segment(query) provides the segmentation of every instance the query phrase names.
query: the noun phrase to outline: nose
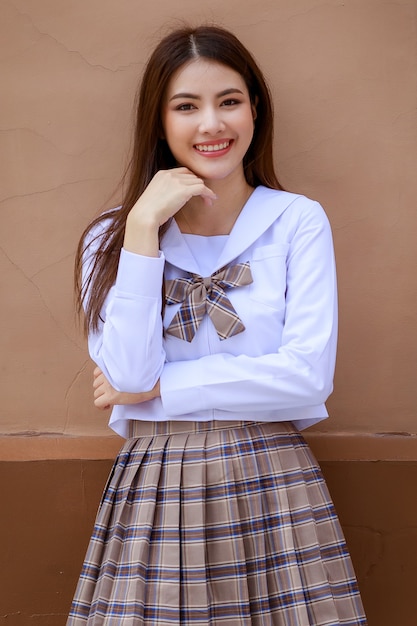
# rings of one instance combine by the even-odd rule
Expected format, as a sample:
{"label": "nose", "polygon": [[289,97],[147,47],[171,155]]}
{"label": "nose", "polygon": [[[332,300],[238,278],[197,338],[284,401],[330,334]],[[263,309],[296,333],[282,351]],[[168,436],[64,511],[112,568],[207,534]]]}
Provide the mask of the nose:
{"label": "nose", "polygon": [[225,125],[222,119],[221,112],[217,107],[206,107],[201,110],[201,115],[199,127],[199,132],[214,135],[224,130]]}

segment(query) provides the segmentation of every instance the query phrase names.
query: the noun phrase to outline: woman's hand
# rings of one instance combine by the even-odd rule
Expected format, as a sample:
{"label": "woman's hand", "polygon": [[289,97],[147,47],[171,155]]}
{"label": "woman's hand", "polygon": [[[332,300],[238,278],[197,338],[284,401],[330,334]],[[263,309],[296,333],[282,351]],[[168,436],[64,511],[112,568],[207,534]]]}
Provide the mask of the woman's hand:
{"label": "woman's hand", "polygon": [[159,245],[158,240],[159,228],[172,217],[193,197],[200,196],[206,204],[211,205],[217,198],[214,192],[205,185],[204,181],[184,166],[168,170],[161,170],[157,172],[145,190],[131,210],[127,218],[124,242],[123,247],[128,251],[147,256],[158,256]]}
{"label": "woman's hand", "polygon": [[113,388],[99,367],[95,367],[93,375],[94,375],[93,385],[94,391],[94,405],[101,410],[105,410],[110,408],[115,405],[121,405],[136,404],[151,400],[159,396],[160,394],[160,386],[158,381],[153,389],[147,392],[137,393],[120,392]]}

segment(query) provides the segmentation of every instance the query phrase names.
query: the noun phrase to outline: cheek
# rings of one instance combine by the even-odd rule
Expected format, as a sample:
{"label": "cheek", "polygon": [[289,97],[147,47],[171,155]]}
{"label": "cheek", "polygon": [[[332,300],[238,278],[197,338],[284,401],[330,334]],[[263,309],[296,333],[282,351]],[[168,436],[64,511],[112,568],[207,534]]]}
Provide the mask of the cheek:
{"label": "cheek", "polygon": [[242,111],[242,113],[239,122],[242,132],[249,134],[253,133],[255,120],[251,106]]}
{"label": "cheek", "polygon": [[165,137],[172,150],[176,146],[180,147],[182,141],[186,140],[189,133],[189,129],[187,123],[184,123],[184,120],[178,119],[173,120],[167,117],[164,124],[164,131]]}
{"label": "cheek", "polygon": [[241,136],[246,138],[248,145],[251,143],[254,133],[254,120],[252,114],[248,114],[241,120],[240,127],[240,132]]}

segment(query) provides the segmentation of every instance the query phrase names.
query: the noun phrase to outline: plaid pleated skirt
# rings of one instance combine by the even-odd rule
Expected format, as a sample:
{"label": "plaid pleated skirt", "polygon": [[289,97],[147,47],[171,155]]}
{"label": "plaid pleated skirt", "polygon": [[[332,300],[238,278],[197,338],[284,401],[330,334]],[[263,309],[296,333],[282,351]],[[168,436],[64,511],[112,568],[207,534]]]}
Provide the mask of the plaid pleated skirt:
{"label": "plaid pleated skirt", "polygon": [[126,441],[115,462],[101,501],[94,529],[68,620],[67,626],[345,626],[365,626],[366,622],[356,580],[341,529],[321,472],[304,439],[291,423],[227,422],[133,422],[132,437]]}

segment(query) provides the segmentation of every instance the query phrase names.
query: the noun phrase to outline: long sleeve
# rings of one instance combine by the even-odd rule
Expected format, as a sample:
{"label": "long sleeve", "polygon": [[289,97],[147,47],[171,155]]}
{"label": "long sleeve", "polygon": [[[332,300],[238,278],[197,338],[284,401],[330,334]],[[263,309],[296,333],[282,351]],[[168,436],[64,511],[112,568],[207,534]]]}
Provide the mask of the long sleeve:
{"label": "long sleeve", "polygon": [[[89,335],[89,353],[116,390],[132,393],[150,391],[160,379],[161,397],[144,403],[114,406],[110,421],[111,428],[123,436],[128,436],[128,420],[182,420],[243,419],[265,421],[297,420],[300,429],[328,417],[324,403],[332,391],[337,339],[337,303],[335,263],[330,225],[321,206],[305,197],[258,187],[243,210],[218,259],[214,271],[226,265],[249,261],[253,277],[253,284],[228,290],[228,296],[245,327],[244,331],[221,342],[210,319],[205,317],[192,341],[188,342],[163,333],[180,305],[166,306],[162,321],[162,281],[201,272],[199,262],[202,252],[198,247],[193,254],[174,221],[162,240],[160,258],[142,256],[121,250],[116,283],[110,290],[103,308],[98,332]],[[85,259],[84,270],[87,275],[95,251],[94,244]]]}
{"label": "long sleeve", "polygon": [[[120,255],[118,272],[116,282],[109,292],[101,315],[102,319],[98,332],[90,334],[88,343],[90,356],[101,369],[112,385],[119,390],[134,392],[149,391],[160,378],[165,359],[165,355],[162,343],[161,290],[164,265],[163,254],[159,258],[145,257],[130,253],[122,249]],[[85,262],[85,271],[88,271],[92,250]]]}
{"label": "long sleeve", "polygon": [[[210,409],[236,412],[269,411],[321,405],[332,391],[337,339],[337,304],[335,264],[330,226],[324,212],[318,204],[310,202],[300,216],[291,236],[286,265],[286,285],[284,322],[280,345],[276,350],[257,356],[250,356],[250,337],[246,338],[247,350],[239,354],[220,353],[207,355],[197,359],[166,363],[161,376],[161,394],[163,406],[168,417]],[[246,333],[263,333],[265,328],[253,326]]]}

